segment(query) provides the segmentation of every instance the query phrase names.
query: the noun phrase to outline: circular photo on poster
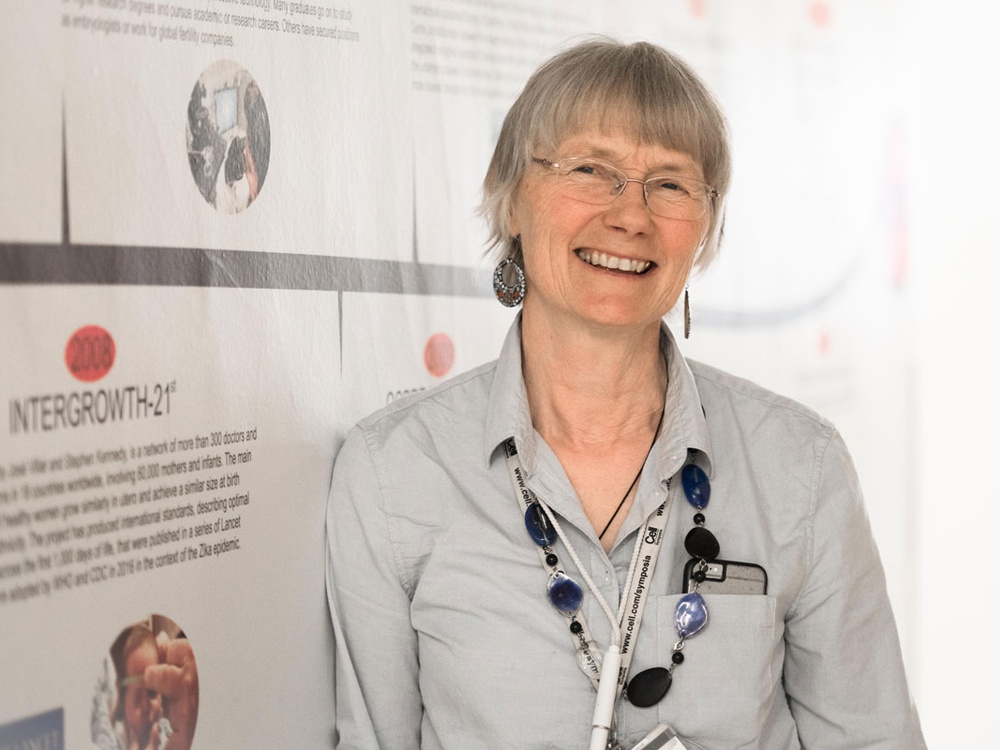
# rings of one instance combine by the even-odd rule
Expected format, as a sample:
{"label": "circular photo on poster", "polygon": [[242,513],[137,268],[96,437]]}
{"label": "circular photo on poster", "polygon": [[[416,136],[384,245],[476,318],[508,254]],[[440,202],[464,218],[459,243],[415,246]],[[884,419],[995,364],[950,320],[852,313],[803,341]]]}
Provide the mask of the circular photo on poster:
{"label": "circular photo on poster", "polygon": [[112,643],[104,660],[103,673],[99,678],[93,701],[91,721],[92,743],[101,750],[187,750],[191,748],[197,719],[199,699],[197,669],[191,645],[181,628],[168,617],[154,614],[122,629]]}
{"label": "circular photo on poster", "polygon": [[270,130],[266,106],[259,87],[248,71],[233,61],[216,61],[199,76],[192,91],[187,113],[186,136],[188,160],[196,186],[206,201],[222,213],[232,214],[242,212],[257,198],[266,178],[270,153]]}

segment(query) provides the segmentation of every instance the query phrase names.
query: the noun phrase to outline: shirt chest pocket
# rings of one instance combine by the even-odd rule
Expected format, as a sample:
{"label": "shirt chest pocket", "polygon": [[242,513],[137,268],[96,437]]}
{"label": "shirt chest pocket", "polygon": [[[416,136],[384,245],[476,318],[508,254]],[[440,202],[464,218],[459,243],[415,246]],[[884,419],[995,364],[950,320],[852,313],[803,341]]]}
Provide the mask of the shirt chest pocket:
{"label": "shirt chest pocket", "polygon": [[[704,596],[708,612],[708,622],[702,631],[686,641],[683,648],[684,662],[675,669],[672,688],[658,706],[659,720],[671,725],[690,749],[748,750],[753,748],[775,700],[783,697],[781,678],[783,655],[783,627],[776,620],[776,599],[770,596],[708,594]],[[657,654],[660,665],[669,665],[677,637],[674,621],[674,611],[681,594],[657,597]]]}

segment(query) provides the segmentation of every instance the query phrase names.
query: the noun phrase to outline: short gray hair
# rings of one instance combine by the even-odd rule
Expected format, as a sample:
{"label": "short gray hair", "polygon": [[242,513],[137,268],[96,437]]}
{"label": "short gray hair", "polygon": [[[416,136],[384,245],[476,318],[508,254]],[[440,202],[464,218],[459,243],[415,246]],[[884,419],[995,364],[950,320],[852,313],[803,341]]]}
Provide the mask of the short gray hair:
{"label": "short gray hair", "polygon": [[725,197],[730,184],[731,162],[727,123],[719,105],[697,74],[675,54],[648,42],[625,44],[604,37],[580,43],[552,57],[533,74],[506,116],[483,185],[483,199],[480,209],[490,229],[489,247],[497,257],[520,259],[520,242],[513,237],[509,225],[517,190],[536,150],[553,151],[567,138],[594,123],[603,130],[619,128],[639,142],[658,145],[687,154],[702,168],[705,181],[719,193],[710,205],[708,233],[694,265],[704,270],[717,254],[723,233]]}

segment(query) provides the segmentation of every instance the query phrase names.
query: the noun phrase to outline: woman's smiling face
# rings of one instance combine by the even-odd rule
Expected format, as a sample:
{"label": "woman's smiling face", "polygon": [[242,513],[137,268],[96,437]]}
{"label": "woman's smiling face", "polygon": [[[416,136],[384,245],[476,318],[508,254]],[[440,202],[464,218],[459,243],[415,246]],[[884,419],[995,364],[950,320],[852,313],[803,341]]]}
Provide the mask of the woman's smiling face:
{"label": "woman's smiling face", "polygon": [[[677,302],[709,224],[709,214],[695,221],[664,218],[651,213],[645,203],[642,184],[629,182],[622,193],[607,205],[591,205],[566,195],[566,178],[538,163],[530,168],[519,187],[511,219],[513,234],[520,236],[528,289],[524,304],[525,314],[539,314],[597,326],[645,327],[658,322]],[[657,145],[639,143],[623,134],[589,129],[565,139],[554,154],[533,154],[550,162],[577,156],[592,157],[618,167],[631,178],[641,179],[666,172],[703,180],[701,167],[688,155]]]}

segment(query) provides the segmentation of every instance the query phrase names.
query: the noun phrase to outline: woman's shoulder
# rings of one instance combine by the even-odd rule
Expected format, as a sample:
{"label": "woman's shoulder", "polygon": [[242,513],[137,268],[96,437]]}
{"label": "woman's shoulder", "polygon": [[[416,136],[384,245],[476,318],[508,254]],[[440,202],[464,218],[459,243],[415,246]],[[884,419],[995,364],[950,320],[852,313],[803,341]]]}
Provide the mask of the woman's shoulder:
{"label": "woman's shoulder", "polygon": [[[362,419],[349,430],[336,455],[331,496],[348,503],[363,495],[379,495],[387,510],[402,502],[414,513],[426,513],[428,518],[439,517],[442,488],[457,474],[466,474],[483,463],[487,411],[494,377],[495,363],[488,363],[432,387],[397,399]],[[342,489],[352,487],[361,489],[353,492]]]}
{"label": "woman's shoulder", "polygon": [[411,392],[399,397],[360,420],[354,430],[366,433],[385,433],[407,424],[414,425],[425,423],[435,424],[441,419],[456,420],[456,414],[471,417],[478,410],[486,410],[496,364],[495,360],[454,376],[436,385]]}
{"label": "woman's shoulder", "polygon": [[800,429],[814,432],[819,435],[828,437],[836,431],[834,425],[827,419],[808,406],[770,390],[752,381],[698,361],[688,359],[687,362],[695,379],[706,413],[724,411],[731,413],[735,418],[772,421],[785,426],[795,425]]}
{"label": "woman's shoulder", "polygon": [[[695,380],[708,426],[714,460],[722,467],[754,476],[750,484],[760,489],[759,502],[771,509],[763,514],[770,519],[814,517],[821,507],[838,507],[847,512],[859,501],[861,496],[851,458],[843,438],[832,422],[807,406],[746,379],[702,363],[688,361]],[[845,492],[851,495],[847,502],[842,498]]]}

